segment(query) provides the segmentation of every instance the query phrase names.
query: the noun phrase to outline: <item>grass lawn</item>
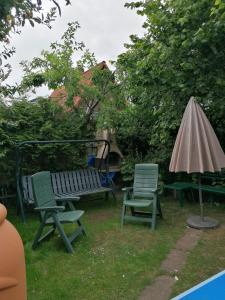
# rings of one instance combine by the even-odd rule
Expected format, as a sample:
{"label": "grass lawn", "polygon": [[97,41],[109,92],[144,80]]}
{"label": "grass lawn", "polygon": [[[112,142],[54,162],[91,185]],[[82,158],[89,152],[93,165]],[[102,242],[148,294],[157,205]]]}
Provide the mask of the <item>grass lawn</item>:
{"label": "grass lawn", "polygon": [[[101,199],[84,200],[79,203],[79,207],[86,211],[83,221],[88,235],[87,237],[81,236],[74,244],[75,253],[71,255],[66,253],[62,241],[56,235],[48,241],[42,243],[36,251],[31,250],[32,241],[39,224],[37,216],[30,213],[26,224],[22,224],[20,220],[15,214],[13,209],[9,209],[9,220],[14,224],[21,235],[24,242],[26,257],[28,296],[28,300],[55,300],[94,299],[98,300],[123,299],[136,300],[144,287],[152,282],[154,278],[161,274],[160,265],[174,246],[176,242],[183,234],[186,228],[185,220],[190,213],[198,213],[199,209],[197,204],[185,204],[185,208],[180,208],[177,201],[167,198],[161,199],[164,219],[158,220],[156,231],[151,231],[145,224],[126,224],[123,230],[120,229],[120,217],[121,207],[119,203],[116,207],[111,199],[107,202]],[[225,268],[225,229],[221,227],[215,230],[205,231],[198,245],[188,256],[187,263],[182,271],[178,276],[178,280],[174,287],[173,295],[178,294],[188,288]],[[206,212],[209,216],[214,217],[223,222],[225,218],[225,208],[221,205],[217,207],[207,207]],[[71,231],[71,225],[66,227],[67,231]]]}

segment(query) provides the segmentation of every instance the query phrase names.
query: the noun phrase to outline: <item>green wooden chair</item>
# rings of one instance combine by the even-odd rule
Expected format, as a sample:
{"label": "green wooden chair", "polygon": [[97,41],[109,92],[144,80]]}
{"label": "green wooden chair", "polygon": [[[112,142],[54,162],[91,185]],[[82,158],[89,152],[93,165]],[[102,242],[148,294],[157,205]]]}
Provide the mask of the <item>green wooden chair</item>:
{"label": "green wooden chair", "polygon": [[[32,248],[35,249],[39,244],[42,241],[54,233],[55,229],[57,229],[64,243],[66,248],[69,253],[73,253],[74,251],[72,246],[72,242],[81,234],[86,235],[83,225],[81,223],[80,219],[84,212],[85,211],[80,210],[76,210],[72,202],[73,201],[78,201],[80,197],[72,197],[58,198],[59,201],[66,204],[68,203],[71,210],[64,212],[65,206],[58,206],[53,191],[51,181],[50,172],[45,171],[34,174],[31,178],[32,182],[33,193],[35,204],[35,210],[40,212],[41,224],[39,228],[33,243]],[[78,227],[70,237],[67,236],[62,225],[65,223],[77,223]],[[47,233],[42,236],[43,231],[45,226],[50,226],[52,227]]]}
{"label": "green wooden chair", "polygon": [[[158,213],[162,219],[162,213],[160,204],[159,200],[157,196],[158,176],[158,164],[135,164],[134,182],[133,187],[123,188],[124,194],[121,221],[121,225],[122,227],[125,221],[137,221],[149,223],[151,225],[151,229],[155,229],[156,220],[156,216]],[[129,206],[131,214],[126,213]]]}

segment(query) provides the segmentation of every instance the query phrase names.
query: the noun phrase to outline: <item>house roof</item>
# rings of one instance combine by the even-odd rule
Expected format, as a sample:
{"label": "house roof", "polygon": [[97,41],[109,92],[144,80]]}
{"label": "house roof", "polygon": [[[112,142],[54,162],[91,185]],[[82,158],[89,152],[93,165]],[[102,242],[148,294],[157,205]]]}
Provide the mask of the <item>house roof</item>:
{"label": "house roof", "polygon": [[[54,90],[50,96],[50,100],[51,99],[57,102],[58,104],[63,105],[64,105],[67,98],[67,93],[64,87],[63,86],[59,88],[55,90]],[[92,83],[91,76],[92,78],[92,69],[90,69],[83,72],[81,82],[88,85],[91,85]],[[100,70],[107,69],[108,69],[108,67],[105,61],[103,61],[96,65],[96,68],[97,66]],[[77,108],[79,106],[81,101],[81,97],[79,96],[74,96],[73,101],[74,99],[74,104]]]}

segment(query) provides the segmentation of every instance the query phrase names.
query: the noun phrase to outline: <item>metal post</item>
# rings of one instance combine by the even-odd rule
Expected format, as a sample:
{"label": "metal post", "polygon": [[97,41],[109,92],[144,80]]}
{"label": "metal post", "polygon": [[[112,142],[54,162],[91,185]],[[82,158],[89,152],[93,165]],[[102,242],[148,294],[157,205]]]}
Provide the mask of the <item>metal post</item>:
{"label": "metal post", "polygon": [[24,223],[26,222],[24,209],[23,202],[23,197],[21,191],[21,159],[21,155],[19,147],[19,145],[16,145],[16,179],[17,197],[17,208],[20,212],[21,214],[22,222]]}
{"label": "metal post", "polygon": [[201,181],[201,174],[198,174],[198,182],[199,192],[198,190],[199,194],[200,208],[200,214],[202,222],[204,221],[204,217],[203,206],[202,194]]}

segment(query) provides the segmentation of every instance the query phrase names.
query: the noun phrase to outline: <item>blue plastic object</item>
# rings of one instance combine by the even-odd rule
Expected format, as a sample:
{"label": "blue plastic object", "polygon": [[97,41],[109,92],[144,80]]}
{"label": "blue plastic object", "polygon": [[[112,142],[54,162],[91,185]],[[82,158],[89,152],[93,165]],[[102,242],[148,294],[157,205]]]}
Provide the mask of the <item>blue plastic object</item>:
{"label": "blue plastic object", "polygon": [[102,186],[107,187],[109,186],[109,183],[113,184],[113,180],[116,174],[116,172],[108,172],[108,174],[106,173],[102,173],[101,180],[100,178]]}
{"label": "blue plastic object", "polygon": [[94,167],[95,161],[95,156],[93,154],[89,154],[91,155],[88,155],[88,160],[87,161],[88,167]]}
{"label": "blue plastic object", "polygon": [[[101,173],[101,178],[100,178],[102,186],[107,187],[109,186],[109,183],[113,184],[113,179],[115,178],[116,172],[108,172],[108,174],[106,173]],[[91,155],[88,155],[88,159],[87,161],[88,167],[94,167],[95,165],[95,156],[93,154],[89,154]]]}
{"label": "blue plastic object", "polygon": [[225,299],[225,271],[223,271],[208,279],[188,290],[183,293],[172,299],[170,300],[220,300]]}

